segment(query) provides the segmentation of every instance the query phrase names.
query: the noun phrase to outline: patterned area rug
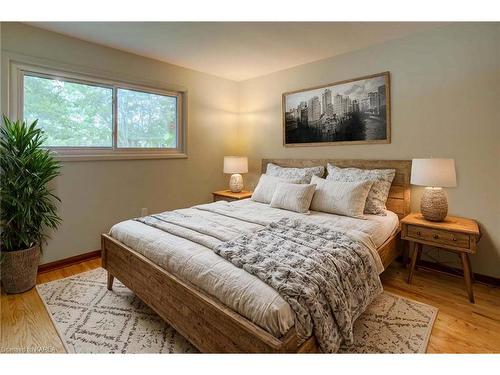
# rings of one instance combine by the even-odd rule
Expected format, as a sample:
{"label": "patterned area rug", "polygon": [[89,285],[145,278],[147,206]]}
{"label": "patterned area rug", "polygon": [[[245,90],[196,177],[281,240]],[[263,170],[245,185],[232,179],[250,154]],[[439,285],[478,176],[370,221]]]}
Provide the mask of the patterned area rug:
{"label": "patterned area rug", "polygon": [[[194,353],[198,352],[189,342],[166,323],[128,289],[116,279],[112,291],[106,290],[106,271],[100,268],[95,270],[37,286],[37,290],[43,301],[68,352],[75,353]],[[344,353],[425,353],[433,324],[437,314],[437,308],[388,293],[384,291],[370,306],[356,322],[354,327],[355,339],[352,345],[342,347],[340,351]]]}

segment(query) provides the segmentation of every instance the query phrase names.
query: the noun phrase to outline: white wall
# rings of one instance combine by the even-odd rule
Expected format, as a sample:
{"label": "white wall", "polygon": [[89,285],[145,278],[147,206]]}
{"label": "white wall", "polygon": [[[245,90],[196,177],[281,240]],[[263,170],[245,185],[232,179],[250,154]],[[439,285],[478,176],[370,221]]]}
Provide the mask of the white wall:
{"label": "white wall", "polygon": [[[240,114],[239,136],[242,152],[249,156],[252,175],[248,177],[254,181],[262,158],[327,158],[408,159],[420,157],[447,157],[456,159],[458,188],[447,189],[449,196],[450,214],[475,218],[481,223],[482,235],[477,256],[472,257],[473,271],[500,277],[500,199],[500,23],[485,24],[455,24],[398,40],[242,82],[239,86]],[[384,71],[391,72],[392,143],[379,145],[351,145],[320,147],[303,147],[283,148],[282,143],[281,110],[281,93]],[[422,189],[413,189],[412,209],[418,211]],[[447,259],[445,253],[439,256]]]}
{"label": "white wall", "polygon": [[6,55],[13,53],[39,58],[86,69],[96,69],[119,77],[123,76],[185,87],[188,91],[188,159],[73,162],[64,162],[61,175],[55,183],[56,194],[62,199],[59,212],[63,219],[62,224],[44,251],[43,262],[48,262],[95,250],[100,248],[100,233],[108,231],[111,225],[125,219],[140,215],[140,209],[145,206],[152,213],[211,201],[211,192],[227,186],[227,178],[222,172],[223,155],[234,153],[232,146],[236,135],[238,102],[236,83],[209,75],[101,46],[22,24],[4,22],[1,26],[1,34],[3,55],[1,75],[2,111],[7,113],[7,76]]}

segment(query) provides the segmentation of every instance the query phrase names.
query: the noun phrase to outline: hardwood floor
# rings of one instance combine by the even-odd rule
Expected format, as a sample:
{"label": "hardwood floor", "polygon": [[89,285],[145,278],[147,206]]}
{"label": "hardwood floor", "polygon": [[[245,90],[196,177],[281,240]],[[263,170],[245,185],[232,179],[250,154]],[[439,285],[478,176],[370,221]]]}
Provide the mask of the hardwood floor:
{"label": "hardwood floor", "polygon": [[[5,294],[2,289],[0,304],[0,335],[1,339],[0,352],[14,353],[18,352],[25,353],[23,352],[36,353],[40,352],[57,353],[65,353],[65,349],[39,296],[34,287],[32,290],[21,294],[13,295]],[[71,276],[76,274],[94,269],[101,265],[101,260],[98,258],[48,272],[40,273],[37,278],[37,283],[43,283]]]}
{"label": "hardwood floor", "polygon": [[444,274],[437,272],[420,268],[416,271],[411,285],[406,283],[407,274],[408,270],[398,263],[392,265],[381,276],[385,290],[414,300],[432,305],[440,309],[431,335],[427,353],[500,353],[500,288],[474,282],[473,287],[476,300],[475,304],[469,303],[464,284],[463,278]]}
{"label": "hardwood floor", "polygon": [[[437,272],[420,269],[415,273],[412,285],[406,284],[407,269],[396,263],[381,275],[384,287],[387,291],[438,307],[439,313],[433,329],[428,348],[428,353],[500,353],[500,289],[478,283],[474,283],[475,304],[469,304],[462,279],[457,277],[441,274]],[[0,352],[64,352],[63,346],[35,289],[19,295],[7,295],[2,291],[0,302],[1,306],[0,333],[1,339]],[[38,275],[37,283],[44,283],[100,267],[100,259],[94,259]]]}

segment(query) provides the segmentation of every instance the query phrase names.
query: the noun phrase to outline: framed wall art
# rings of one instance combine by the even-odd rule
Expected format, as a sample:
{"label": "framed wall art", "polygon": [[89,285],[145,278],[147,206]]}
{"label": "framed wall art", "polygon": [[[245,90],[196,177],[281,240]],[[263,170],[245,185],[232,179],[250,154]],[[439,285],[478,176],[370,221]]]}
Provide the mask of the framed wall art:
{"label": "framed wall art", "polygon": [[359,144],[390,143],[390,79],[389,72],[376,74],[286,93],[282,94],[282,109],[283,143],[285,147],[296,146],[321,146],[343,144]]}

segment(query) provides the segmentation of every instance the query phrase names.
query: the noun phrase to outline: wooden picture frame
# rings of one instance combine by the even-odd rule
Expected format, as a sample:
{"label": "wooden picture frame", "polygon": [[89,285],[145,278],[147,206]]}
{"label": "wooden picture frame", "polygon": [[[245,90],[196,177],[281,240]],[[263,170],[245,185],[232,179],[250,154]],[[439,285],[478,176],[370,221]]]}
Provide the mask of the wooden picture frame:
{"label": "wooden picture frame", "polygon": [[[391,143],[390,78],[390,72],[379,73],[283,93],[282,98],[282,134],[284,147],[317,146],[372,144],[386,144]],[[347,92],[352,92],[347,95],[340,95]]]}

